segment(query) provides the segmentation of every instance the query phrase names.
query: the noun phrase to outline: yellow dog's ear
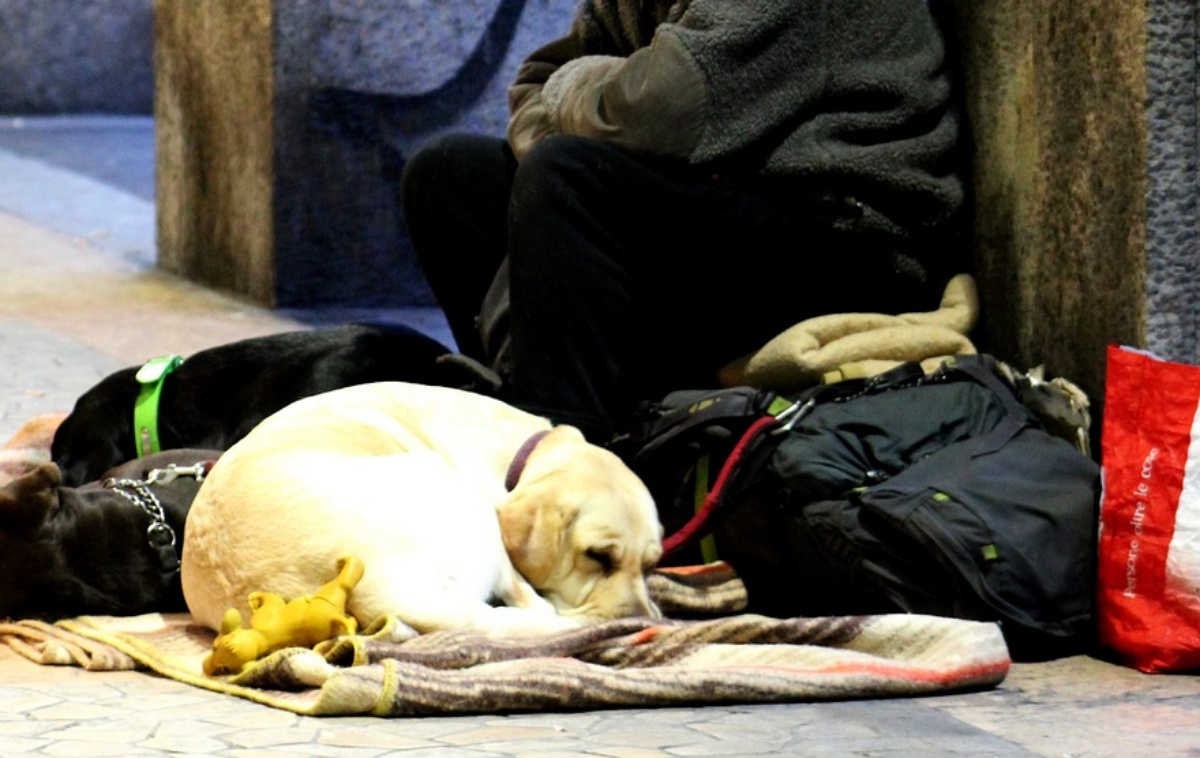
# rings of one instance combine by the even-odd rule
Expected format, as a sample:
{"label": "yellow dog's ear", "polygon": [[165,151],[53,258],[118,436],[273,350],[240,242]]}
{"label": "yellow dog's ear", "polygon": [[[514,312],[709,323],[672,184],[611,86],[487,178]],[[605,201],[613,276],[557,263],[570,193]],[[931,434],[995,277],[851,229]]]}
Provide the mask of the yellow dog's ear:
{"label": "yellow dog's ear", "polygon": [[513,492],[507,500],[498,507],[497,514],[505,548],[514,566],[535,588],[543,586],[557,568],[563,552],[563,545],[578,514],[578,506],[555,496],[554,488],[539,482]]}
{"label": "yellow dog's ear", "polygon": [[558,566],[558,561],[563,553],[563,543],[579,513],[579,505],[570,492],[563,489],[576,483],[565,481],[558,473],[567,462],[575,458],[580,447],[587,443],[579,429],[566,425],[557,425],[539,441],[530,453],[523,473],[507,499],[496,508],[505,547],[510,559],[519,572],[535,587],[543,586]]}

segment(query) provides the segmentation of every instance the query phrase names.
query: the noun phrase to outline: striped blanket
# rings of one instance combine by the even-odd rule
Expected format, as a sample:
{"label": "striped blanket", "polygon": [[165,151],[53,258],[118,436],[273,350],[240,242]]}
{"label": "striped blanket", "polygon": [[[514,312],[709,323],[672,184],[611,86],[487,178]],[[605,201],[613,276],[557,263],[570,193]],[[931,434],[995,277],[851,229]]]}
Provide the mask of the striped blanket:
{"label": "striped blanket", "polygon": [[193,624],[186,614],[127,617],[82,617],[51,624],[34,621],[0,623],[0,638],[20,654],[36,663],[80,666],[89,670],[143,670],[201,687],[302,714],[404,716],[797,701],[927,695],[995,686],[1005,678],[1011,661],[999,630],[994,624],[906,614],[872,616],[776,619],[744,613],[745,595],[739,580],[722,564],[678,570],[662,569],[651,578],[652,593],[671,620],[622,619],[544,638],[498,640],[459,631],[418,635],[394,618],[382,618],[357,635],[327,642],[315,649],[291,648],[274,653],[232,678],[207,678],[200,667],[215,635]]}

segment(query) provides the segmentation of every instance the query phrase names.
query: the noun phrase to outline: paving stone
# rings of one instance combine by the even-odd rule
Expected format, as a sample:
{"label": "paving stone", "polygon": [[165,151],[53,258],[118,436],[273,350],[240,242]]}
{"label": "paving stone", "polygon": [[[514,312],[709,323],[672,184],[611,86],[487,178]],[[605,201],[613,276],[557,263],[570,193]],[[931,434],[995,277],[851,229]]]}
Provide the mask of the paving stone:
{"label": "paving stone", "polygon": [[221,756],[228,756],[232,758],[293,758],[298,755],[305,755],[305,745],[287,745],[272,749],[228,749],[220,753]]}
{"label": "paving stone", "polygon": [[436,747],[437,743],[426,739],[404,736],[402,727],[382,729],[377,719],[372,728],[363,727],[346,729],[321,729],[316,741],[319,745],[337,748],[364,748],[394,750],[409,750],[417,748],[425,748]]}
{"label": "paving stone", "polygon": [[206,721],[194,719],[175,719],[165,720],[159,719],[156,714],[150,717],[155,727],[153,731],[154,737],[163,739],[185,741],[198,737],[213,738],[236,730],[236,727],[231,727],[215,724],[211,721]]}
{"label": "paving stone", "polygon": [[540,738],[550,739],[561,736],[562,732],[550,726],[541,727],[531,726],[489,726],[484,728],[464,732],[442,738],[442,742],[453,745],[474,745],[515,741],[523,742]]}
{"label": "paving stone", "polygon": [[148,750],[175,755],[182,754],[207,754],[214,753],[227,749],[227,744],[218,739],[195,736],[190,738],[181,736],[175,737],[158,736],[135,743],[137,747]]}
{"label": "paving stone", "polygon": [[719,739],[713,741],[669,748],[665,750],[669,755],[680,756],[773,755],[779,755],[782,745],[775,742],[767,742],[748,739],[741,739],[733,740]]}
{"label": "paving stone", "polygon": [[138,747],[127,743],[102,744],[85,741],[62,741],[49,744],[41,749],[41,754],[49,756],[61,756],[65,758],[78,758],[78,756],[87,756],[91,758],[100,758],[106,756],[117,756],[122,758],[126,756],[155,755],[155,751]]}
{"label": "paving stone", "polygon": [[120,707],[102,706],[89,703],[67,702],[60,702],[28,713],[32,718],[48,721],[83,722],[99,720],[108,720],[122,715],[124,711]]}
{"label": "paving stone", "polygon": [[111,744],[135,744],[150,737],[155,729],[153,724],[134,725],[127,719],[113,717],[114,713],[118,714],[124,711],[107,708],[95,711],[95,715],[73,715],[69,717],[83,722],[70,727],[62,728],[52,732],[43,733],[43,737],[59,740],[72,740]]}
{"label": "paving stone", "polygon": [[334,746],[315,743],[298,743],[292,748],[298,753],[315,758],[374,758],[378,756],[392,754],[404,754],[409,748],[401,748],[387,751],[377,748]]}
{"label": "paving stone", "polygon": [[591,752],[596,755],[605,756],[609,758],[668,758],[670,754],[664,751],[657,749],[630,747],[600,747],[598,748],[592,748]]}
{"label": "paving stone", "polygon": [[685,725],[675,725],[665,724],[659,727],[646,724],[634,726],[626,724],[619,719],[614,719],[602,725],[604,731],[593,734],[592,739],[602,744],[618,746],[647,747],[663,748],[669,751],[674,748],[708,741],[712,738]]}
{"label": "paving stone", "polygon": [[34,692],[27,692],[19,689],[6,687],[0,689],[0,711],[9,714],[29,713],[59,703],[59,699],[52,696]]}
{"label": "paving stone", "polygon": [[242,747],[256,747],[277,746],[293,744],[310,744],[317,736],[319,731],[316,727],[308,728],[293,727],[289,728],[265,727],[252,727],[225,735],[224,740],[232,745]]}
{"label": "paving stone", "polygon": [[468,756],[472,758],[512,758],[515,754],[507,752],[497,752],[467,747],[459,748],[449,748],[445,746],[441,746],[433,748],[412,750],[397,754],[403,758],[455,758],[459,756]]}
{"label": "paving stone", "polygon": [[[242,705],[236,708],[226,708],[224,714],[206,717],[207,721],[218,723],[224,726],[242,728],[272,727],[279,729],[288,728],[301,722],[301,717],[289,712],[235,700]],[[230,699],[226,698],[209,698],[210,702],[228,703]],[[250,705],[254,707],[245,707]]]}
{"label": "paving stone", "polygon": [[12,737],[0,737],[0,754],[7,756],[9,755],[30,754],[35,752],[52,743],[47,740],[32,739]]}
{"label": "paving stone", "polygon": [[492,725],[525,726],[540,728],[547,728],[569,735],[585,734],[604,718],[604,711],[599,712],[552,714],[532,714],[508,717],[501,721],[492,722]]}
{"label": "paving stone", "polygon": [[[0,741],[10,738],[31,738],[38,737],[47,732],[56,730],[60,727],[54,724],[32,720],[21,714],[14,714],[9,718],[0,720]],[[0,750],[0,755],[5,754]]]}

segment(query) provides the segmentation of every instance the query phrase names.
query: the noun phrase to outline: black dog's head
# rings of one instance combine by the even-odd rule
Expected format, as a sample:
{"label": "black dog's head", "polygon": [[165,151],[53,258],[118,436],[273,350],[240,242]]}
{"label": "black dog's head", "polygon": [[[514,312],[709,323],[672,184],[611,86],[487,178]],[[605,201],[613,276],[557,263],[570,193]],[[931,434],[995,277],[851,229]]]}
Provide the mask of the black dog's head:
{"label": "black dog's head", "polygon": [[0,616],[14,618],[45,615],[34,609],[48,609],[60,604],[57,595],[74,595],[78,590],[58,585],[73,583],[56,581],[55,577],[64,577],[68,571],[61,538],[64,522],[74,520],[70,513],[64,516],[59,495],[60,474],[57,465],[41,462],[0,489],[0,578]]}
{"label": "black dog's head", "polygon": [[[153,611],[168,612],[185,610],[177,574],[164,572],[159,555],[148,542],[147,530],[151,517],[119,493],[96,482],[77,488],[61,486],[61,475],[55,463],[39,463],[0,489],[0,617],[56,619],[86,614],[131,615]],[[186,513],[200,485],[194,478],[183,477],[153,489],[177,538],[176,550],[181,551]],[[111,476],[143,481],[151,469],[216,459],[215,450],[168,451],[131,462],[109,472]]]}
{"label": "black dog's head", "polygon": [[51,449],[51,459],[60,465],[63,481],[70,485],[80,485],[95,480],[99,475],[117,463],[129,460],[135,456],[132,418],[134,405],[139,394],[139,384],[136,379],[137,367],[129,367],[110,374],[77,399],[74,409],[60,424],[53,438]]}

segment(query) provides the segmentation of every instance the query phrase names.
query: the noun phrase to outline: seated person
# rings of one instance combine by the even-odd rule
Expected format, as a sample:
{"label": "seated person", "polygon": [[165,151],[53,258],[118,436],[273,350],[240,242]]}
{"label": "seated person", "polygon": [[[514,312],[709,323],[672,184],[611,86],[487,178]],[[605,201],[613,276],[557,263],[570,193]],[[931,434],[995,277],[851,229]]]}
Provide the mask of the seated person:
{"label": "seated person", "polygon": [[[592,441],[603,443],[627,424],[637,403],[674,389],[716,387],[718,367],[760,347],[783,329],[814,315],[858,311],[894,313],[935,309],[948,279],[967,268],[968,251],[960,237],[964,200],[962,129],[955,79],[938,15],[926,0],[758,0],[584,0],[568,34],[529,55],[510,90],[507,138],[451,134],[426,144],[406,164],[401,200],[413,247],[462,353],[497,368],[505,381],[504,398],[522,408],[581,428]],[[506,342],[478,331],[482,303],[507,294]]]}

